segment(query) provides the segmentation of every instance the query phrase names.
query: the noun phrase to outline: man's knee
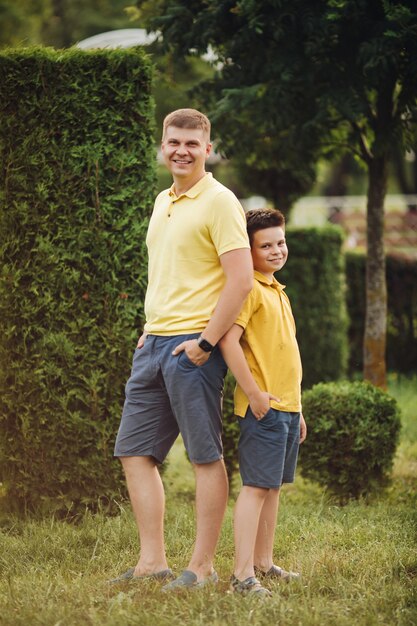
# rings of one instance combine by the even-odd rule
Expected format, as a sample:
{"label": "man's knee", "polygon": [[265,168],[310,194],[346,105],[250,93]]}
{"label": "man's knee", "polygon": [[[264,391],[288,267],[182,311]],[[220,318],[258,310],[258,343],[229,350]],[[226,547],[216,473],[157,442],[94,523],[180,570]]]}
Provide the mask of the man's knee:
{"label": "man's knee", "polygon": [[157,465],[156,461],[153,457],[149,456],[120,456],[119,459],[125,472],[145,469],[152,469]]}

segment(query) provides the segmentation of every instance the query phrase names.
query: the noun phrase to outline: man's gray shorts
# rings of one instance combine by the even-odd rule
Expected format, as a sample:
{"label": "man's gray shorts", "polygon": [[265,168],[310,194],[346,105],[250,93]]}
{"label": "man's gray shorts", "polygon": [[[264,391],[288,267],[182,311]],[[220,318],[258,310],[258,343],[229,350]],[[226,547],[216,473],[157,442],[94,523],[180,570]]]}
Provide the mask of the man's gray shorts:
{"label": "man's gray shorts", "polygon": [[238,448],[240,472],[243,485],[265,488],[278,488],[284,483],[290,483],[294,481],[298,455],[300,434],[300,413],[279,411],[271,408],[261,420],[256,420],[249,406],[245,418],[239,418],[240,436]]}
{"label": "man's gray shorts", "polygon": [[209,463],[222,458],[222,444],[221,440],[222,424],[222,396],[224,376],[227,368],[219,349],[215,347],[205,365],[198,367],[191,362],[184,351],[176,356],[171,355],[174,348],[185,340],[198,338],[199,332],[187,335],[167,336],[148,335],[142,348],[135,350],[131,375],[126,385],[126,398],[115,446],[114,455],[118,457],[131,456],[153,456],[158,463],[162,463],[180,432],[190,459],[194,463]]}

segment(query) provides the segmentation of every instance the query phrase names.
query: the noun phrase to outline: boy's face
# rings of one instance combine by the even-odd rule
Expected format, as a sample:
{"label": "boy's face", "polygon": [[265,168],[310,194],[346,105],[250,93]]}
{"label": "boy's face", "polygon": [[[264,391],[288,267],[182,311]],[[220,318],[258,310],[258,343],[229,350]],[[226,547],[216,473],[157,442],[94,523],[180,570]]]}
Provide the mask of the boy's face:
{"label": "boy's face", "polygon": [[283,227],[274,226],[254,232],[251,247],[251,252],[253,261],[254,269],[263,274],[267,277],[272,280],[274,273],[282,269],[288,257],[288,250],[285,237],[285,231]]}
{"label": "boy's face", "polygon": [[184,179],[192,179],[202,175],[205,170],[205,162],[210,153],[211,145],[205,132],[201,129],[191,129],[179,128],[172,126],[168,126],[164,135],[161,146],[165,164],[173,176]]}

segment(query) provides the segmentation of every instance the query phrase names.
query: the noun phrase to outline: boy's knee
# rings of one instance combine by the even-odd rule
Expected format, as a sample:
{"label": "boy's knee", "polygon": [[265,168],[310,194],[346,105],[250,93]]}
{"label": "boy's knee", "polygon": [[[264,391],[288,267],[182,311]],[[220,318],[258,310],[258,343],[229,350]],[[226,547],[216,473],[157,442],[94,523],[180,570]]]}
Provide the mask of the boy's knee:
{"label": "boy's knee", "polygon": [[196,473],[209,473],[212,471],[217,471],[225,469],[224,459],[218,459],[213,461],[205,463],[192,462],[192,465]]}

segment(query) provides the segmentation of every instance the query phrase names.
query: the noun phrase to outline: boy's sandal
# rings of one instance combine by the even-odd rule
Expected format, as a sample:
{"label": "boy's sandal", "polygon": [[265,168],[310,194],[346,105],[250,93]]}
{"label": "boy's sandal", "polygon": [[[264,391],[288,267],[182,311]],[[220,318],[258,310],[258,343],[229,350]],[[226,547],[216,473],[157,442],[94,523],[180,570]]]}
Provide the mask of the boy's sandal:
{"label": "boy's sandal", "polygon": [[199,582],[195,573],[189,570],[184,570],[181,575],[162,587],[162,592],[180,591],[186,589],[199,589],[208,585],[212,584],[216,584],[218,581],[218,574],[214,571],[206,578]]}
{"label": "boy's sandal", "polygon": [[288,571],[276,565],[272,565],[272,567],[266,572],[264,572],[260,569],[255,566],[255,574],[259,576],[264,578],[279,579],[284,581],[289,582],[293,580],[300,580],[301,574],[297,572]]}
{"label": "boy's sandal", "polygon": [[243,595],[243,596],[250,595],[267,597],[272,596],[271,592],[267,588],[263,587],[257,578],[253,577],[249,577],[245,580],[241,581],[232,574],[230,581],[230,589],[235,593]]}

